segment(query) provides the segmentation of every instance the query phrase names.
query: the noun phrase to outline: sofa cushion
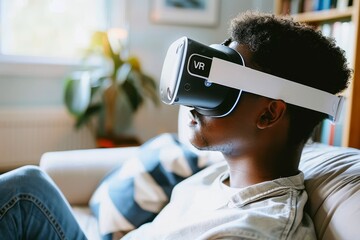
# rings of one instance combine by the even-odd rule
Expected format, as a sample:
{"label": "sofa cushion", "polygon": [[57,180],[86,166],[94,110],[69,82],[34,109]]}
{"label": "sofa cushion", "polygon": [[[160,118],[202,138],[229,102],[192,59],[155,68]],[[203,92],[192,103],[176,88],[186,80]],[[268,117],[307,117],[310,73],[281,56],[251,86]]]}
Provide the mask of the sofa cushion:
{"label": "sofa cushion", "polygon": [[103,179],[99,186],[94,193],[90,201],[90,206],[99,223],[99,230],[104,239],[111,239],[113,234],[129,231],[147,222],[152,221],[161,209],[168,203],[173,187],[181,181],[202,169],[206,164],[203,158],[199,158],[196,154],[180,143],[175,135],[169,134],[163,134],[150,140],[141,146],[136,157],[128,160],[118,168],[115,169]]}
{"label": "sofa cushion", "polygon": [[305,147],[300,164],[300,169],[304,172],[305,178],[305,185],[309,196],[308,209],[311,218],[313,219],[318,239],[356,239],[359,237],[360,215],[360,150],[356,149],[330,146],[319,144],[313,144]]}
{"label": "sofa cushion", "polygon": [[73,214],[80,226],[82,230],[86,236],[88,240],[101,240],[100,236],[99,235],[98,224],[97,220],[93,214],[88,206],[83,206],[75,205],[77,206],[72,206]]}

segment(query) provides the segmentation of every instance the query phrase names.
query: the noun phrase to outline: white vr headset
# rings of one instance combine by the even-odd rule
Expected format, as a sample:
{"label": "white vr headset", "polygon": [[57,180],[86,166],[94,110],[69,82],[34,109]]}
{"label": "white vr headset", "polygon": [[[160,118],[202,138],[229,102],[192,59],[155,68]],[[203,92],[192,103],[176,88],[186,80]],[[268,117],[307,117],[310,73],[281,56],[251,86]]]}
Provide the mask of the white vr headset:
{"label": "white vr headset", "polygon": [[339,118],[343,101],[343,97],[334,95],[327,92],[294,82],[269,74],[246,67],[243,58],[237,51],[224,45],[216,44],[209,46],[201,44],[186,37],[182,37],[171,44],[168,50],[163,66],[160,84],[160,92],[161,100],[167,104],[178,104],[192,107],[201,114],[206,116],[221,117],[228,115],[234,108],[239,100],[242,91],[251,93],[274,99],[281,99],[287,103],[326,114],[334,121]]}

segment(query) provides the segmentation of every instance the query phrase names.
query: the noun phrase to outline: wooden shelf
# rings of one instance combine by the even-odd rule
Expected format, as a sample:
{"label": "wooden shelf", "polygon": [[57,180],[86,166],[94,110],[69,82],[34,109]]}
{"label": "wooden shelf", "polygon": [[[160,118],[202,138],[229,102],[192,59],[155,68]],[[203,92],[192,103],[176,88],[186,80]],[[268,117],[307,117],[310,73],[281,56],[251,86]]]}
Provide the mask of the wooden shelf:
{"label": "wooden shelf", "polygon": [[297,21],[311,23],[327,22],[332,21],[338,21],[347,20],[347,21],[351,20],[354,11],[353,7],[349,7],[345,9],[335,9],[325,10],[313,12],[306,12],[292,15],[293,19]]}

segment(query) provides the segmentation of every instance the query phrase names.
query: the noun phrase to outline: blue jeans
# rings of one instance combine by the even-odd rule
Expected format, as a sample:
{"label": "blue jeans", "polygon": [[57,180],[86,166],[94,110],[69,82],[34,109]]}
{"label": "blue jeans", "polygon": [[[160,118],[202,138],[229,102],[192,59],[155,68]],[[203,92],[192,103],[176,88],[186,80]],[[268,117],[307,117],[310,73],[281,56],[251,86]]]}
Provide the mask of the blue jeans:
{"label": "blue jeans", "polygon": [[70,206],[52,180],[43,172],[38,167],[30,166],[26,166],[10,172],[0,175],[0,239],[4,239],[8,240],[15,239],[67,239],[71,240],[76,239],[86,239],[86,238],[79,225],[74,217]]}

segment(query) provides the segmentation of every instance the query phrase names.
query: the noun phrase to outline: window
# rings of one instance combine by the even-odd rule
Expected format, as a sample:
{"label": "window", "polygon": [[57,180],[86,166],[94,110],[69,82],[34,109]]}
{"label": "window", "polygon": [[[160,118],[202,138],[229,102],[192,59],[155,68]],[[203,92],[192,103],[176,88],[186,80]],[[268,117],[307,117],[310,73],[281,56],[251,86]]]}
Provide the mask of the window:
{"label": "window", "polygon": [[26,61],[37,62],[44,58],[57,61],[62,60],[80,58],[82,50],[86,47],[92,33],[97,30],[103,30],[109,27],[109,13],[108,11],[111,7],[111,0],[0,0],[0,54],[1,58],[16,59],[29,59]]}

